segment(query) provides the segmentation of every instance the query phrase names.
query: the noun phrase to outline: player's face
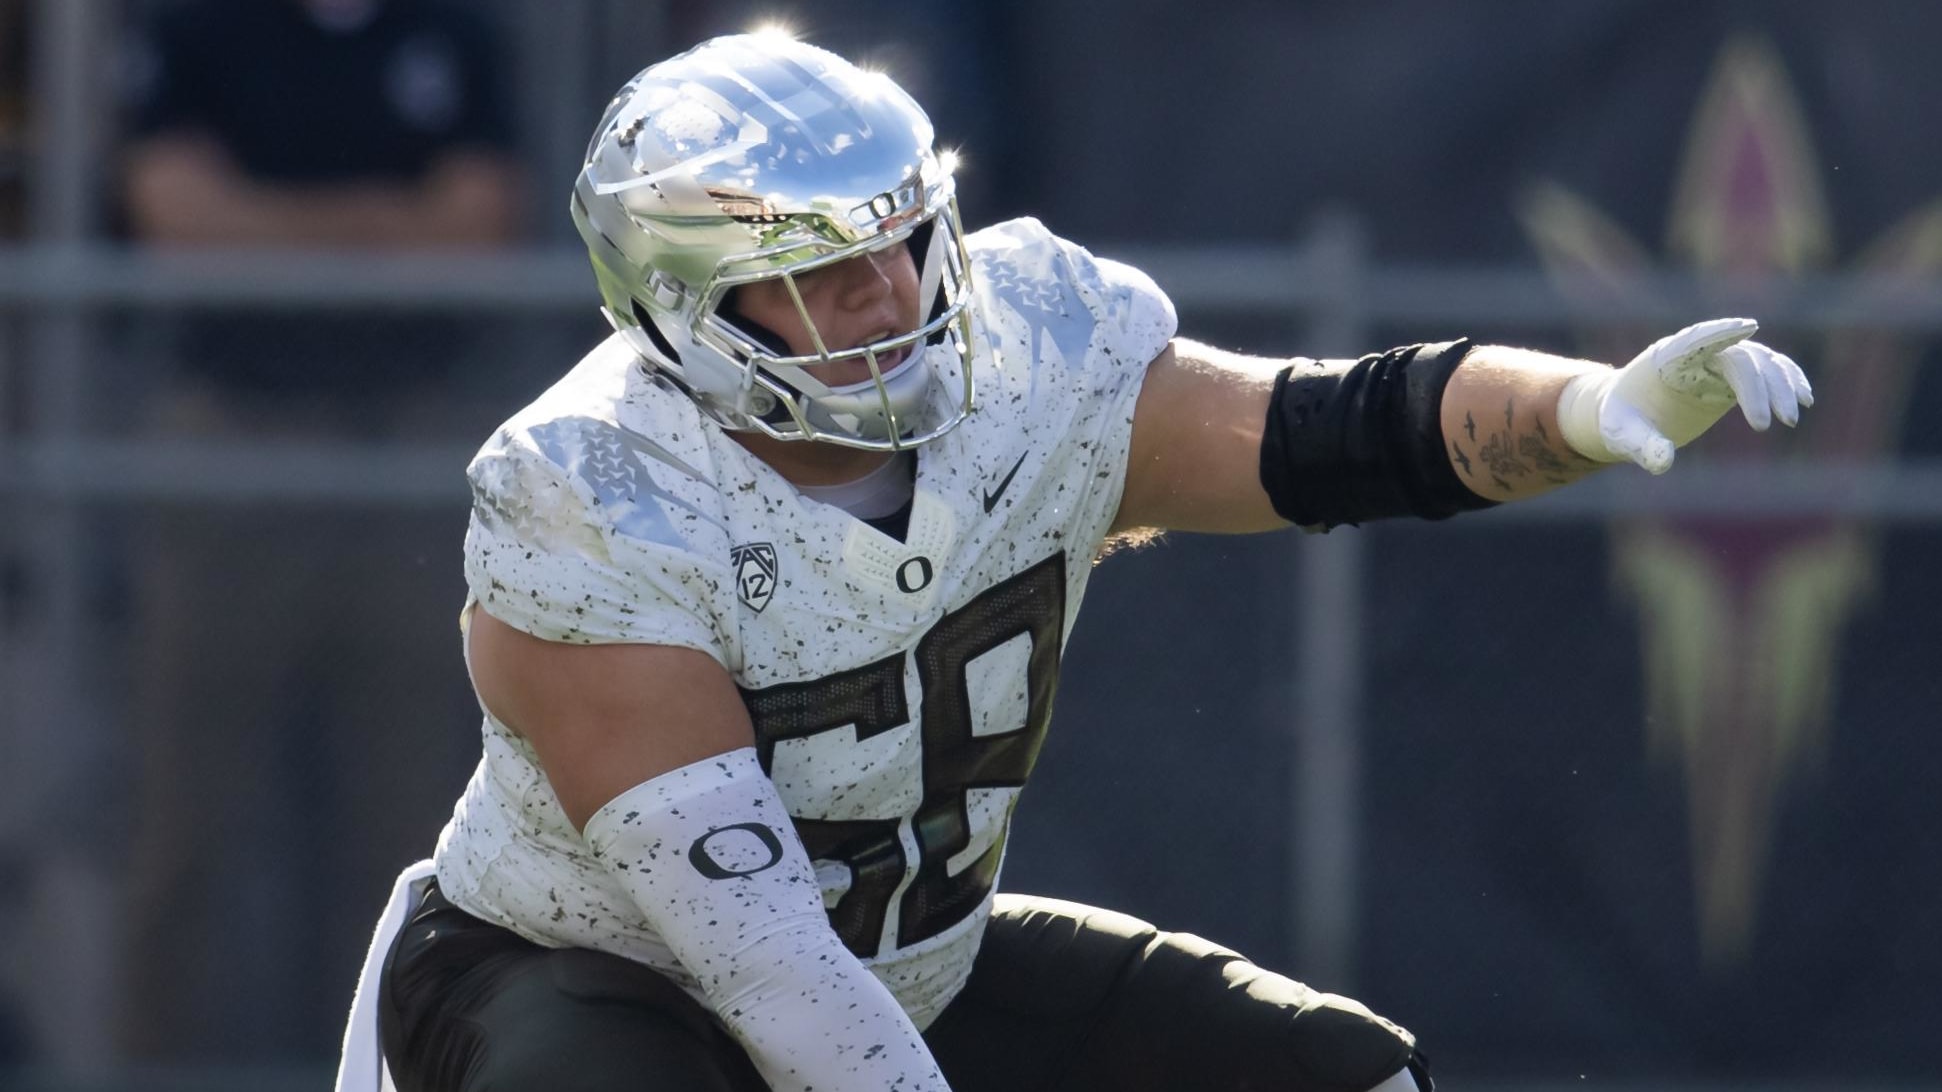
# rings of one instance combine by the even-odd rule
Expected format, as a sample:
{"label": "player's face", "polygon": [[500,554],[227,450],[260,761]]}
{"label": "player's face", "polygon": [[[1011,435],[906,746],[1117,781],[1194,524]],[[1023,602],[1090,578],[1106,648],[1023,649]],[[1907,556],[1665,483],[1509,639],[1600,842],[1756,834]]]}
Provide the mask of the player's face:
{"label": "player's face", "polygon": [[[826,348],[833,353],[909,332],[921,325],[918,271],[909,247],[901,244],[861,255],[795,277],[796,286]],[[811,355],[817,351],[785,284],[778,279],[748,284],[735,289],[734,307],[742,316],[781,337],[794,355]],[[867,361],[858,359],[810,367],[808,371],[822,382],[836,388],[871,379]],[[887,373],[908,356],[909,347],[877,358],[878,371]]]}

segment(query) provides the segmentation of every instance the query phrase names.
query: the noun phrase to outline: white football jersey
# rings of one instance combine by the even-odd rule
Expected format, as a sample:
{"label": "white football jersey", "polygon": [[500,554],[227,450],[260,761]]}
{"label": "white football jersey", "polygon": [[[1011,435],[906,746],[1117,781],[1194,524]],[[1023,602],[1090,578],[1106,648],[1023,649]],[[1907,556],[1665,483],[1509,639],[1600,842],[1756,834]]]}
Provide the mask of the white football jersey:
{"label": "white football jersey", "polygon": [[[918,450],[908,531],[900,542],[838,508],[810,500],[725,434],[613,337],[495,435],[469,467],[476,502],[465,549],[471,597],[494,617],[542,639],[579,643],[638,642],[693,647],[719,660],[742,690],[766,767],[816,867],[834,928],[922,1028],[952,999],[970,970],[999,873],[1009,818],[1047,729],[1063,644],[1122,493],[1134,406],[1146,367],[1175,332],[1173,306],[1146,275],[1057,239],[1034,220],[1016,220],[970,236],[978,314],[975,409],[957,429]],[[601,866],[566,818],[527,743],[487,715],[483,758],[437,847],[437,879],[455,905],[544,945],[601,949],[649,964],[700,995],[644,915]],[[936,366],[955,370],[954,354],[935,352]]]}

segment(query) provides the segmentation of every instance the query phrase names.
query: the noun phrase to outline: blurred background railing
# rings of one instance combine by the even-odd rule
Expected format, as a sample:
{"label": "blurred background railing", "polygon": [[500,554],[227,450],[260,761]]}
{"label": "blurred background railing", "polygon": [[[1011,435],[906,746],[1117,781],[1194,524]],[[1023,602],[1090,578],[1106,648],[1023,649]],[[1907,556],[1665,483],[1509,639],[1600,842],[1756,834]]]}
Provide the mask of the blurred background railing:
{"label": "blurred background railing", "polygon": [[[1550,278],[1522,269],[1395,269],[1375,265],[1350,221],[1338,218],[1287,248],[1137,248],[1114,254],[1151,272],[1191,320],[1233,313],[1310,332],[1316,354],[1372,344],[1374,323],[1432,324],[1457,317],[1485,325],[1666,324],[1684,313],[1740,313],[1749,298],[1787,315],[1791,328],[1877,328],[1928,335],[1942,328],[1942,286],[1885,285],[1851,277],[1727,286],[1682,275],[1643,279],[1654,298],[1689,302],[1584,308]],[[568,316],[587,310],[580,256],[570,252],[511,252],[465,258],[352,256],[324,253],[154,255],[114,248],[42,246],[0,249],[0,313],[45,331],[103,312],[277,309]],[[0,505],[32,534],[23,564],[36,584],[90,553],[84,511],[134,503],[350,505],[449,509],[464,502],[461,469],[470,447],[448,443],[209,441],[104,436],[68,421],[20,431],[0,446]],[[1358,535],[1299,538],[1303,577],[1292,608],[1303,645],[1326,653],[1304,657],[1293,675],[1295,775],[1288,787],[1288,890],[1298,928],[1286,941],[1291,961],[1322,981],[1352,981],[1357,935],[1357,833],[1365,776],[1361,765],[1365,551]],[[1942,524],[1942,460],[1851,463],[1764,463],[1703,467],[1651,482],[1610,476],[1530,504],[1477,517],[1499,524],[1608,520],[1623,516],[1844,517],[1879,523]],[[113,928],[102,916],[119,898],[105,862],[47,853],[31,816],[13,815],[0,832],[0,858],[46,901],[14,943],[46,972],[33,989],[50,1013],[112,1013],[115,976],[99,961]],[[24,644],[41,649],[29,675],[10,662],[11,738],[31,760],[10,765],[18,777],[82,766],[119,744],[105,723],[85,731],[98,700],[82,580],[52,581]],[[0,385],[47,392],[93,369],[86,339],[46,336],[39,355],[9,360]],[[85,1018],[42,1030],[78,1058],[112,1053],[109,1027]],[[235,1087],[315,1087],[314,1072],[278,1077],[245,1072]],[[210,1074],[147,1078],[140,1088],[210,1087]]]}

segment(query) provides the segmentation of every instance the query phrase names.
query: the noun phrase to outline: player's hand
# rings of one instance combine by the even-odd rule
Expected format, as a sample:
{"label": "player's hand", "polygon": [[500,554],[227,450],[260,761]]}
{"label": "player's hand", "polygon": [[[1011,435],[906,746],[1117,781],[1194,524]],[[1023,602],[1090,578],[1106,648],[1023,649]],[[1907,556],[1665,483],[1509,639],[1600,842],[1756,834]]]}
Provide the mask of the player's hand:
{"label": "player's hand", "polygon": [[1652,344],[1622,368],[1573,378],[1559,400],[1559,422],[1566,441],[1583,456],[1602,462],[1631,461],[1658,475],[1671,467],[1676,449],[1703,433],[1737,404],[1754,430],[1765,431],[1776,417],[1787,426],[1797,425],[1800,409],[1813,405],[1812,389],[1800,368],[1790,358],[1748,338],[1758,329],[1757,321],[1741,318],[1723,318],[1695,324]]}

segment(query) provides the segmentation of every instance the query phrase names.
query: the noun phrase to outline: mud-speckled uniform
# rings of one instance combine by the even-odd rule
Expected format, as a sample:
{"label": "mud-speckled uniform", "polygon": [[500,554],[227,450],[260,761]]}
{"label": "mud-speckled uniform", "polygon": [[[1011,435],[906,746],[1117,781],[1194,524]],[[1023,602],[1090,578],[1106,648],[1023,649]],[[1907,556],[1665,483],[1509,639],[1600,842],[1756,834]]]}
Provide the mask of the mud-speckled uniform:
{"label": "mud-speckled uniform", "polygon": [[[831,919],[844,943],[886,983],[920,1028],[937,1016],[966,979],[989,911],[1011,811],[1044,737],[1064,640],[1123,489],[1133,409],[1144,374],[1176,329],[1172,305],[1145,275],[1056,238],[1034,220],[1014,220],[969,237],[978,307],[975,410],[956,430],[917,451],[914,504],[901,542],[837,508],[806,499],[662,382],[615,337],[494,435],[469,468],[476,503],[466,546],[466,573],[475,602],[498,619],[543,639],[576,643],[643,642],[695,648],[719,660],[743,690],[762,758],[815,864]],[[544,945],[598,948],[651,965],[699,996],[698,988],[564,816],[530,746],[488,715],[483,758],[439,843],[438,884],[456,906]]]}

